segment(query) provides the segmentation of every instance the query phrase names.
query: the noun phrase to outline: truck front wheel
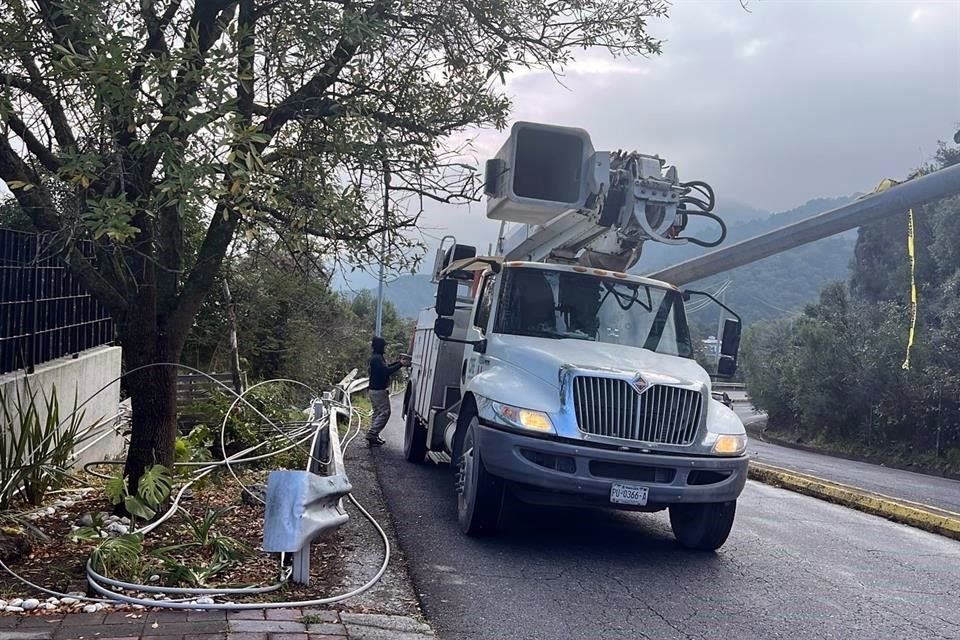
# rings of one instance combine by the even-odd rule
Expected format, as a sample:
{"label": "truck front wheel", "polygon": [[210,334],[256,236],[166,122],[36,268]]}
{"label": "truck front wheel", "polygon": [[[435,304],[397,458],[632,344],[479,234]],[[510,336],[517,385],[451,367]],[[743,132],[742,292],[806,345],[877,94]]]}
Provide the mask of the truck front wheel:
{"label": "truck front wheel", "polygon": [[413,406],[413,398],[411,393],[405,410],[404,456],[407,461],[418,464],[423,463],[427,450],[427,434],[426,430],[417,416],[417,412]]}
{"label": "truck front wheel", "polygon": [[711,551],[716,550],[724,544],[731,530],[734,521],[736,509],[736,500],[718,503],[685,503],[670,505],[669,514],[671,526],[677,540],[682,547],[692,550]]}
{"label": "truck front wheel", "polygon": [[487,472],[484,466],[480,450],[476,445],[476,431],[479,425],[477,417],[473,415],[464,434],[457,465],[458,520],[463,533],[475,537],[492,534],[496,529],[500,515],[504,492],[503,481]]}

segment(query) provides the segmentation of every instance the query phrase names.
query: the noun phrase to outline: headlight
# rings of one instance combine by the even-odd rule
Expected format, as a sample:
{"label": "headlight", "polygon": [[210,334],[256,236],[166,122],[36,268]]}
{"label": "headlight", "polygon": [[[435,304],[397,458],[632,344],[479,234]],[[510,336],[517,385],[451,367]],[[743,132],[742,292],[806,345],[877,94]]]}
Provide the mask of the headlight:
{"label": "headlight", "polygon": [[493,402],[492,407],[495,415],[506,424],[519,428],[544,433],[556,433],[552,422],[547,414],[543,412],[519,408],[495,402]]}
{"label": "headlight", "polygon": [[713,452],[719,455],[740,455],[746,450],[747,439],[746,435],[733,435],[723,434],[718,436],[713,446]]}

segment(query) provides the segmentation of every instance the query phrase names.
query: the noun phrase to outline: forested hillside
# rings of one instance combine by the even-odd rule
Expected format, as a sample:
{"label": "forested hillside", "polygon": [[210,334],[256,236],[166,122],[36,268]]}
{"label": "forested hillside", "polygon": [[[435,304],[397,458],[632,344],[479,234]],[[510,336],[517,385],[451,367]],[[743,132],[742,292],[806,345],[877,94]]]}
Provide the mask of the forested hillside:
{"label": "forested hillside", "polygon": [[[882,459],[960,471],[960,325],[960,196],[915,209],[916,273],[919,295],[916,341],[906,365],[910,317],[910,269],[906,249],[908,212],[861,228],[858,234],[852,271],[848,280],[831,285],[799,315],[754,326],[746,333],[743,350],[745,375],[753,402],[770,416],[769,428],[782,434]],[[960,162],[960,150],[943,146],[930,170]]]}

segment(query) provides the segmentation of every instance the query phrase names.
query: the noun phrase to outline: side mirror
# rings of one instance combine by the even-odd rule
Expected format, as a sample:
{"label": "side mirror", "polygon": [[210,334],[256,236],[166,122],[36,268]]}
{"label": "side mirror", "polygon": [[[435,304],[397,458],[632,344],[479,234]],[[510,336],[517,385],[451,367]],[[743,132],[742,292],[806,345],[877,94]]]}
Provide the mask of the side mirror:
{"label": "side mirror", "polygon": [[445,317],[440,317],[435,320],[434,331],[438,338],[443,339],[448,338],[453,334],[454,328],[454,322],[453,318]]}
{"label": "side mirror", "polygon": [[438,283],[435,308],[438,316],[445,317],[453,316],[455,312],[459,285],[458,281],[450,278],[445,278]]}
{"label": "side mirror", "polygon": [[720,377],[731,378],[736,373],[739,347],[742,327],[740,321],[733,319],[727,319],[724,325],[719,357],[717,375]]}
{"label": "side mirror", "polygon": [[742,324],[737,320],[728,318],[725,322],[723,330],[720,352],[721,356],[729,356],[736,360],[738,354],[741,336]]}

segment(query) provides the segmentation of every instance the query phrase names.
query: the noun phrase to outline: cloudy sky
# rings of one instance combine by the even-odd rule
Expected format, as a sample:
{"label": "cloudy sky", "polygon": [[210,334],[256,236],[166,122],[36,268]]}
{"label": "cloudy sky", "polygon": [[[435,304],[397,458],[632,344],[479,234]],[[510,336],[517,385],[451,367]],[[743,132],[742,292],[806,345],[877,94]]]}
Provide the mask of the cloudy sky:
{"label": "cloudy sky", "polygon": [[[652,59],[614,60],[595,52],[581,55],[560,84],[548,73],[527,73],[510,78],[506,90],[514,100],[513,118],[576,126],[589,130],[596,149],[628,148],[658,154],[679,167],[681,177],[705,179],[714,186],[721,201],[735,201],[771,211],[783,211],[815,198],[871,190],[883,177],[901,177],[933,156],[938,140],[950,140],[960,126],[960,0],[810,0],[798,1],[749,0],[745,12],[737,0],[675,0],[668,19],[651,24],[651,31],[665,41],[663,55]],[[496,238],[497,224],[486,220],[482,203],[468,207],[430,206],[423,217],[426,242],[447,231],[484,247]],[[477,136],[474,151],[478,162],[494,154],[506,134],[484,131]]]}

